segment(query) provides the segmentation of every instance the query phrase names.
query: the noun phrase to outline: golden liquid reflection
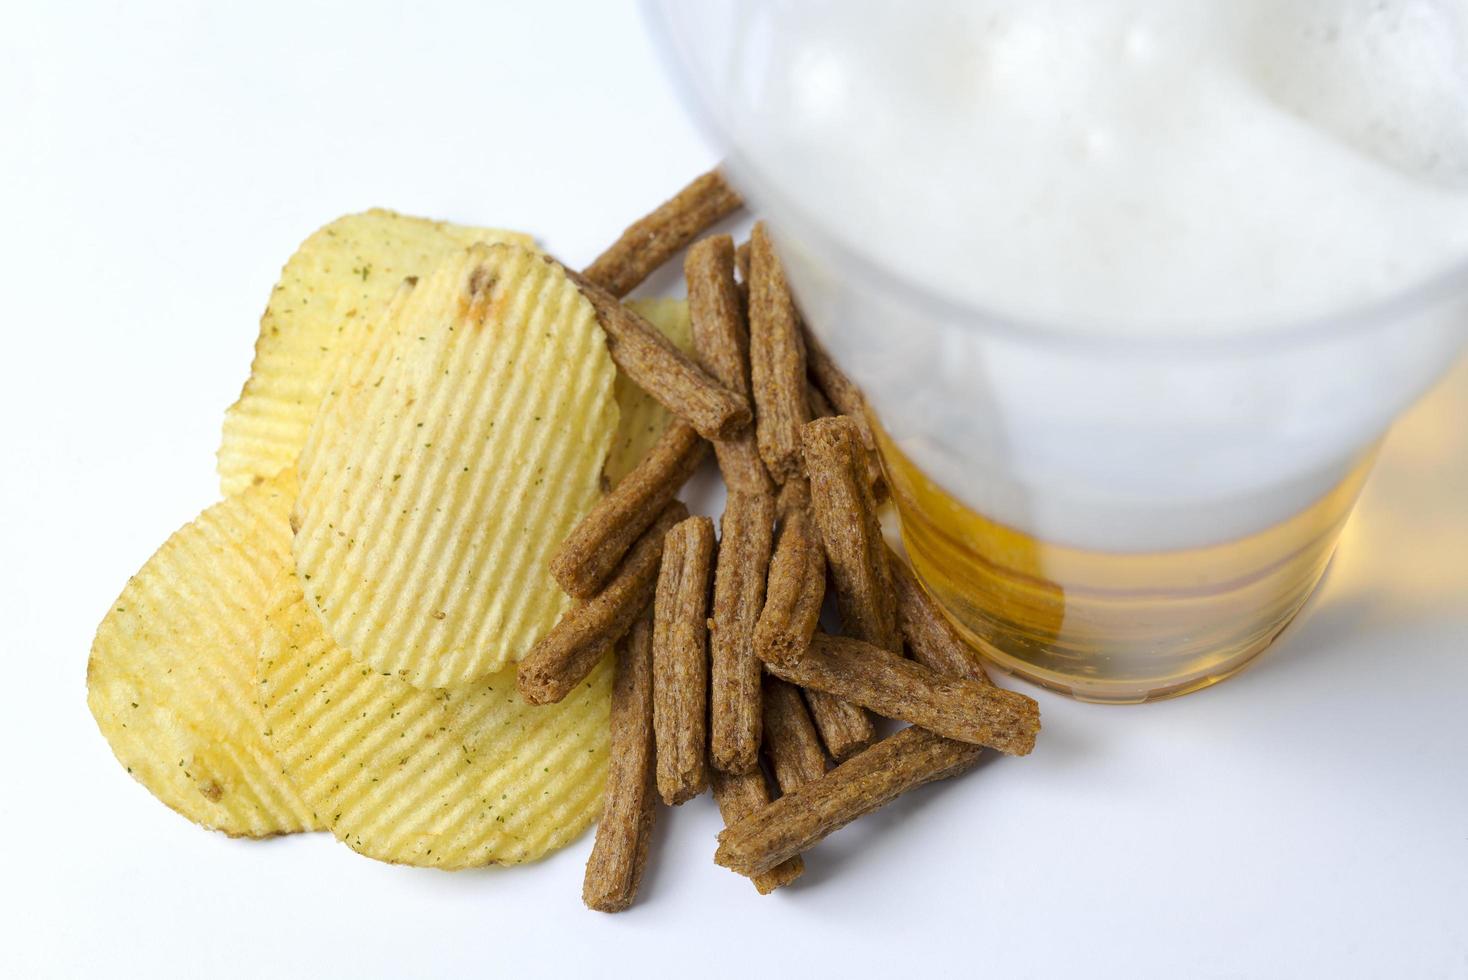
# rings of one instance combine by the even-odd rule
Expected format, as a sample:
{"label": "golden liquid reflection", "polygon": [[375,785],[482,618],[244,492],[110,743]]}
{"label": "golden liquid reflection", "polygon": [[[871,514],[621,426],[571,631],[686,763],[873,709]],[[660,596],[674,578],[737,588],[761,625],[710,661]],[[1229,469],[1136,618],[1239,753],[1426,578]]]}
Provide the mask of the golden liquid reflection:
{"label": "golden liquid reflection", "polygon": [[1248,538],[1205,548],[1149,554],[1102,553],[1058,546],[991,521],[956,502],[883,438],[884,463],[902,521],[903,540],[916,571],[966,637],[998,665],[1051,688],[1085,700],[1131,703],[1186,693],[1233,675],[1273,641],[1309,598],[1339,542],[1339,549],[1318,605],[1355,602],[1369,621],[1461,611],[1468,594],[1468,364],[1468,359],[1398,424],[1385,447],[1353,519],[1347,520],[1373,462],[1369,454],[1342,483],[1300,514]]}
{"label": "golden liquid reflection", "polygon": [[1468,606],[1468,358],[1462,358],[1449,375],[1395,426],[1379,455],[1377,467],[1342,535],[1337,554],[1316,604],[1322,606],[1369,598],[1377,616],[1399,619],[1461,615]]}

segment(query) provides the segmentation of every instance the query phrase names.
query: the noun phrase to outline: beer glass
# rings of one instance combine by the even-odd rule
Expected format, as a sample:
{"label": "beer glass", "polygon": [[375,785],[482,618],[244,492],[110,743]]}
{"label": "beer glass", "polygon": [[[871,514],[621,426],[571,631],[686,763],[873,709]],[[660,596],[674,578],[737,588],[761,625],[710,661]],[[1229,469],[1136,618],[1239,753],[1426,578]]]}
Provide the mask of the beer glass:
{"label": "beer glass", "polygon": [[1271,324],[1216,337],[1182,329],[1167,335],[1120,336],[1022,320],[927,290],[884,261],[880,249],[843,240],[772,176],[771,162],[741,143],[728,115],[744,63],[761,57],[758,44],[733,29],[739,0],[650,0],[649,20],[691,99],[693,113],[726,150],[725,171],[771,225],[799,303],[812,329],[867,395],[909,557],[919,577],[969,642],[1006,670],[1083,700],[1126,703],[1183,694],[1227,678],[1270,644],[1305,602],[1320,579],[1373,461],[1374,451],[1394,420],[1448,368],[1468,332],[1468,262],[1396,296],[1319,319]]}

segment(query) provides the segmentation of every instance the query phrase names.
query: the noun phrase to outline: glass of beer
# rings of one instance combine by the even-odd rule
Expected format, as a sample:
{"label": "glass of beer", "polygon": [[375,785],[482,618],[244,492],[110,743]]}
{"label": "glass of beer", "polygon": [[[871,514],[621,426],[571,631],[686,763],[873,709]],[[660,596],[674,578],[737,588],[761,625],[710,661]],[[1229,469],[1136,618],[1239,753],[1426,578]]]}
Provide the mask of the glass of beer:
{"label": "glass of beer", "polygon": [[1184,694],[1231,676],[1272,642],[1316,588],[1390,424],[1450,366],[1468,331],[1468,139],[1435,122],[1468,107],[1468,74],[1436,71],[1463,58],[1461,37],[1446,49],[1432,11],[1463,15],[1452,0],[1423,5],[1242,2],[937,3],[917,14],[904,4],[654,0],[650,19],[692,95],[695,113],[728,151],[724,170],[769,221],[808,325],[866,394],[912,567],[967,640],[1002,668],[1083,700],[1128,703]]}

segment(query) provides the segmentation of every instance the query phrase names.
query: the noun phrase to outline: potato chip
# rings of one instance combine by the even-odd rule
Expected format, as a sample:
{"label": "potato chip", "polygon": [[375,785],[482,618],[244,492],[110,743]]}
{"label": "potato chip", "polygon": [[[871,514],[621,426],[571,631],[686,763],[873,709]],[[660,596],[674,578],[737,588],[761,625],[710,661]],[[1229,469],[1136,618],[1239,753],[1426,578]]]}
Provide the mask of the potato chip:
{"label": "potato chip", "polygon": [[384,375],[391,352],[390,341],[400,327],[403,311],[416,286],[417,278],[403,280],[391,297],[372,316],[361,321],[363,327],[351,340],[350,349],[342,351],[333,364],[330,381],[322,397],[316,418],[307,434],[301,453],[307,459],[333,458],[342,451],[341,444],[350,429],[350,422],[365,391]]}
{"label": "potato chip", "polygon": [[549,555],[601,496],[601,473],[619,417],[612,391],[616,373],[593,309],[560,268],[536,253],[511,246],[476,246],[450,259],[416,284],[387,322],[377,368],[361,376],[345,411],[326,405],[302,455],[294,553],[303,588],[333,639],[361,661],[421,688],[448,687],[493,674],[517,659],[550,629],[572,603],[549,576]]}
{"label": "potato chip", "polygon": [[376,209],[336,219],[310,236],[287,262],[261,321],[251,373],[236,403],[227,411],[217,461],[223,494],[230,495],[257,481],[273,476],[295,462],[331,374],[331,364],[342,348],[353,349],[368,320],[407,277],[424,274],[440,261],[476,242],[506,242],[532,247],[531,237],[515,232],[455,225]]}
{"label": "potato chip", "polygon": [[[619,370],[614,385],[614,396],[619,408],[619,422],[604,469],[609,485],[614,485],[641,460],[661,436],[672,417],[670,413]],[[324,436],[338,434],[351,413],[350,399],[381,375],[376,360],[380,353],[382,339],[392,328],[379,329],[370,321],[365,321],[366,327],[357,340],[358,353],[339,359],[337,373],[322,400],[322,412],[336,412],[337,422],[314,427],[313,432]],[[687,302],[681,299],[639,298],[628,301],[629,305],[684,351],[692,352],[692,335]],[[390,319],[396,315],[396,304],[403,302],[412,289],[406,282],[378,313],[378,320]]]}
{"label": "potato chip", "polygon": [[[610,484],[614,485],[636,465],[662,434],[671,416],[654,398],[645,392],[620,370],[616,379],[615,394],[621,413],[620,422],[605,469]],[[626,304],[646,319],[685,353],[692,353],[692,334],[687,302],[680,299],[654,298],[631,299]]]}
{"label": "potato chip", "polygon": [[261,837],[318,828],[309,807],[297,795],[266,742],[256,700],[255,667],[272,589],[289,568],[289,513],[294,479],[283,477],[255,486],[204,511],[197,519],[172,535],[127,585],[97,630],[87,669],[88,705],[120,763],[158,799],[193,822],[236,836]]}
{"label": "potato chip", "polygon": [[609,755],[609,708],[613,664],[608,656],[562,703],[541,707],[528,706],[517,694],[513,668],[463,686],[425,692],[365,666],[332,642],[302,596],[297,580],[282,575],[276,604],[268,616],[258,669],[260,702],[272,745],[291,779],[336,836],[362,854],[383,861],[449,869],[535,860],[577,838],[599,814]]}

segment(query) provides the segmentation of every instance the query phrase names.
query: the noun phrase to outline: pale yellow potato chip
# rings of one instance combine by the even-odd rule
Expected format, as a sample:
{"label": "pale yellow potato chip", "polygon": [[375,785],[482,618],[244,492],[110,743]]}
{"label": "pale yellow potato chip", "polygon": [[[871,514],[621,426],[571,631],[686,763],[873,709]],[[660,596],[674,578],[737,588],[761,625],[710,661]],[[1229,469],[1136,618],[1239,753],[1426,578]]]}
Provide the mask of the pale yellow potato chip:
{"label": "pale yellow potato chip", "polygon": [[[672,415],[619,370],[615,387],[615,394],[621,414],[619,427],[605,468],[608,480],[613,486],[636,465],[662,434]],[[692,334],[687,301],[680,299],[658,298],[636,298],[626,304],[645,318],[684,352],[692,354]]]}
{"label": "pale yellow potato chip", "polygon": [[[618,369],[613,392],[619,409],[619,422],[604,469],[609,485],[613,486],[637,464],[662,434],[672,416],[660,403]],[[317,437],[338,434],[343,426],[340,419],[350,416],[352,398],[382,375],[377,359],[381,354],[381,340],[391,329],[377,330],[374,322],[397,316],[394,304],[404,302],[411,291],[411,283],[405,283],[379,312],[376,320],[364,321],[366,327],[358,336],[353,356],[340,358],[332,383],[323,397],[321,412],[336,412],[337,422],[316,425],[312,431]],[[626,302],[686,353],[692,353],[692,334],[687,302],[681,299],[659,298],[637,298]]]}
{"label": "pale yellow potato chip", "polygon": [[260,703],[272,744],[287,774],[337,837],[362,854],[382,861],[448,869],[533,861],[577,838],[599,814],[608,760],[611,660],[608,656],[562,703],[542,707],[528,706],[517,693],[513,668],[463,686],[425,692],[367,667],[332,642],[307,604],[293,576],[282,576],[275,608],[269,613],[258,669]]}
{"label": "pale yellow potato chip", "polygon": [[404,280],[374,315],[361,321],[362,326],[351,340],[350,349],[344,349],[334,362],[329,383],[322,396],[319,409],[302,447],[301,454],[305,459],[333,459],[340,453],[342,441],[351,430],[349,425],[358,404],[371,391],[364,392],[384,377],[392,351],[389,341],[394,337],[406,304],[416,287],[417,277]]}
{"label": "pale yellow potato chip", "polygon": [[157,798],[193,822],[236,836],[258,837],[317,829],[311,808],[297,795],[267,743],[256,699],[255,668],[272,591],[290,568],[288,517],[295,486],[287,476],[252,487],[204,511],[197,519],[173,534],[128,583],[98,628],[87,667],[88,705],[121,764]]}
{"label": "pale yellow potato chip", "polygon": [[236,403],[227,410],[217,462],[223,494],[230,495],[295,463],[331,376],[333,361],[343,349],[355,349],[368,322],[407,277],[424,274],[439,261],[477,242],[506,242],[532,247],[532,238],[521,233],[456,225],[376,209],[336,219],[310,236],[288,260],[261,319],[251,372]]}
{"label": "pale yellow potato chip", "polygon": [[379,327],[384,333],[370,370],[342,372],[359,380],[344,387],[344,407],[325,406],[300,458],[300,492],[293,515],[295,560],[305,593],[333,639],[356,658],[421,688],[449,687],[494,674],[529,650],[572,604],[547,571],[551,553],[601,496],[601,474],[619,417],[612,391],[616,373],[593,309],[560,267],[516,246],[475,246],[420,279]]}

